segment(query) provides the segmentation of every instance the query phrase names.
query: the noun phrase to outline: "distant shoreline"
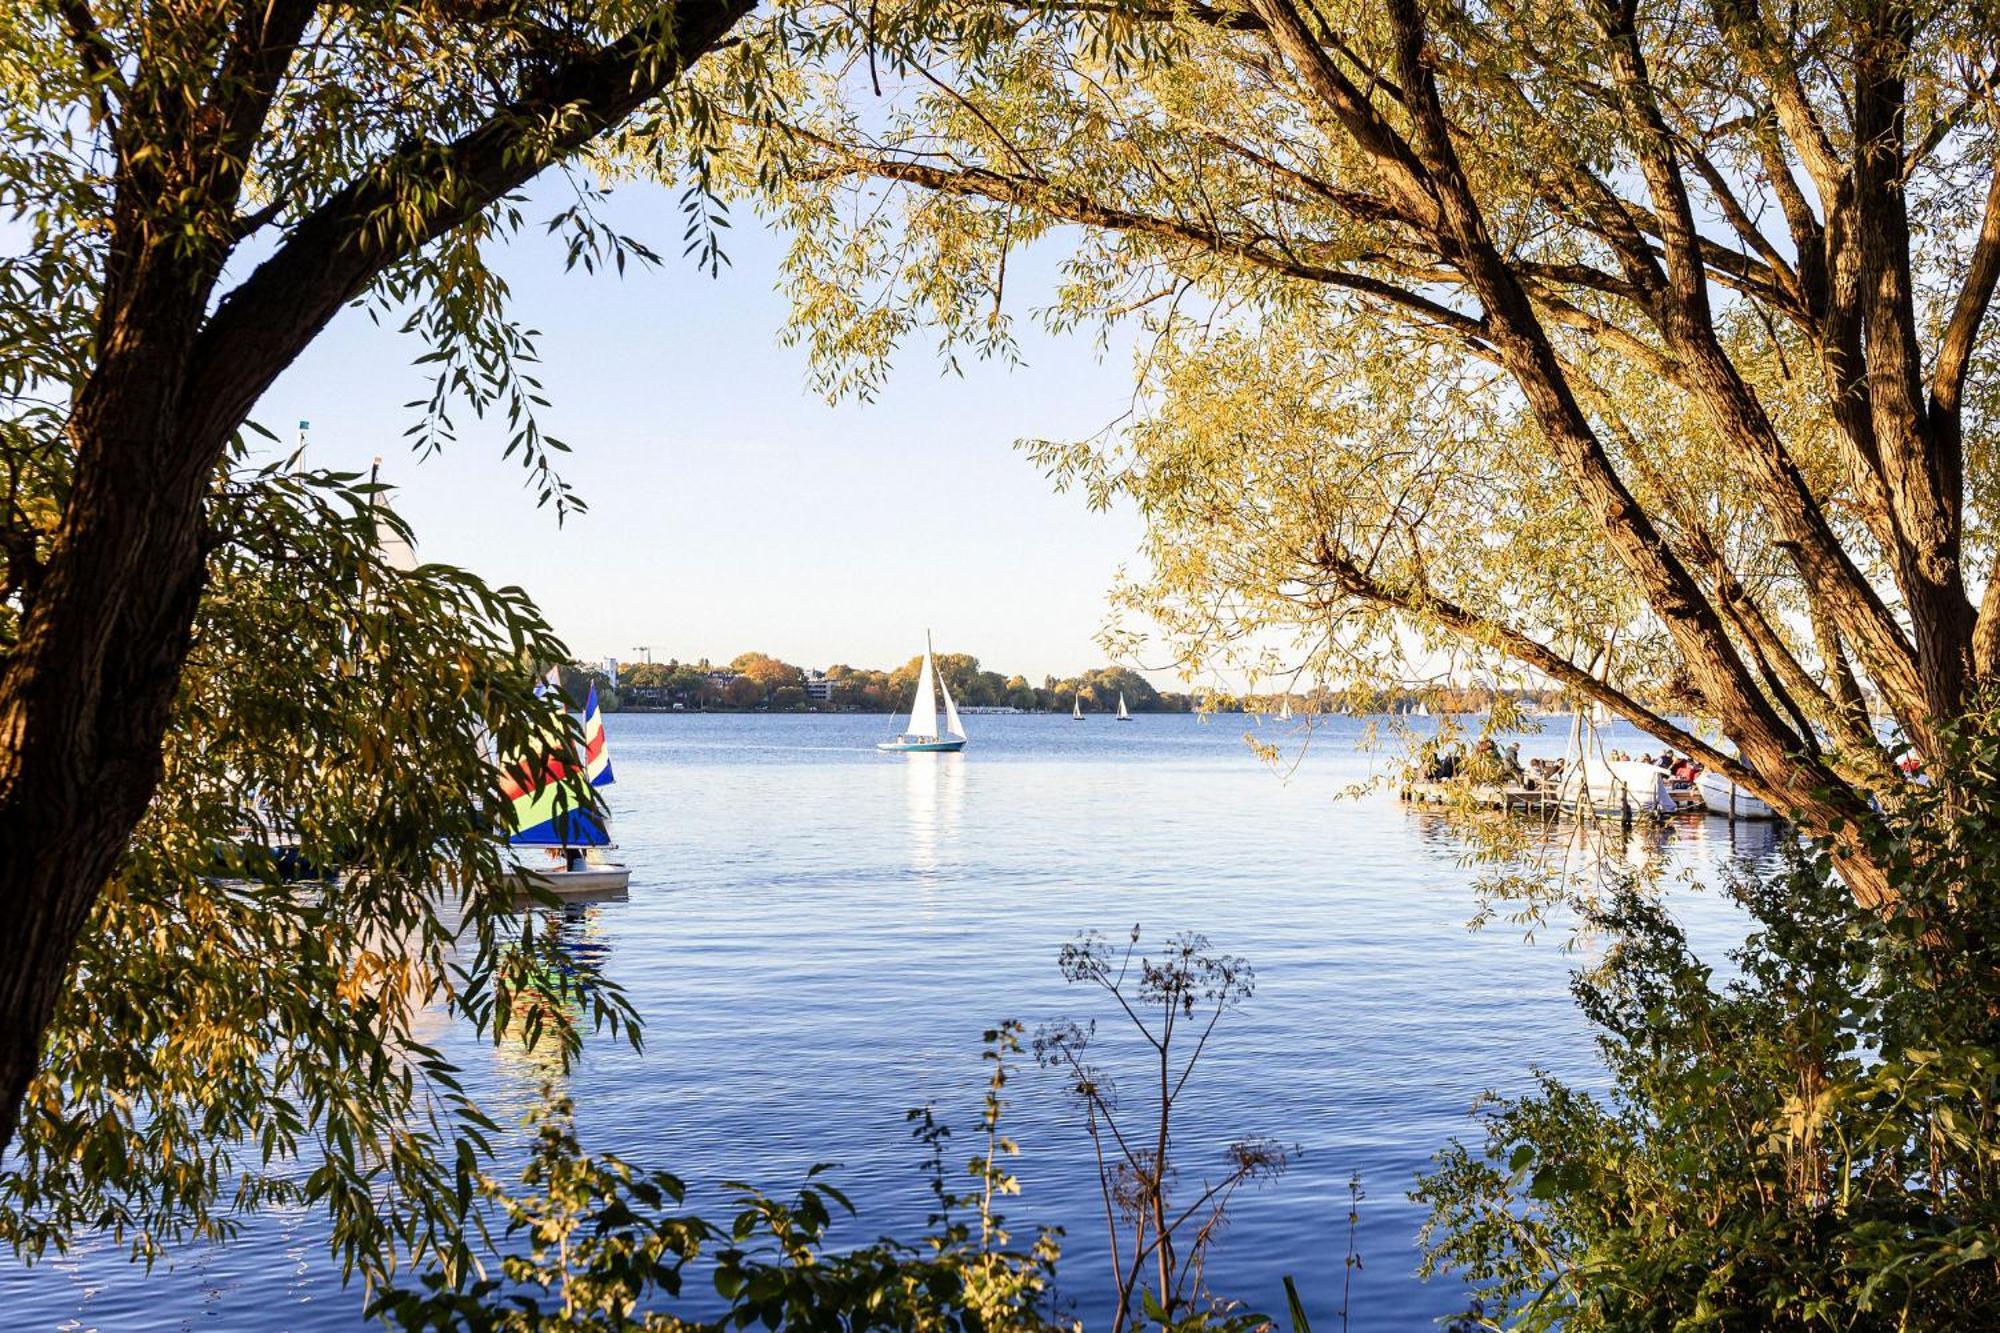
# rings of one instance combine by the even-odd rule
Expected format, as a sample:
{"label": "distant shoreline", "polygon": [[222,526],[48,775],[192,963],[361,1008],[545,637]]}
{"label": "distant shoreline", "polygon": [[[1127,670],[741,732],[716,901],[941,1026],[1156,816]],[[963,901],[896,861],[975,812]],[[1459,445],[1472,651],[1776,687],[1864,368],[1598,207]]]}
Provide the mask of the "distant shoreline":
{"label": "distant shoreline", "polygon": [[[729,708],[677,709],[648,706],[626,706],[607,711],[607,715],[726,716],[839,717],[863,716],[882,717],[902,716],[906,709],[868,709],[864,708],[812,709]],[[1334,718],[1425,720],[1427,715],[1386,712],[1360,713],[1332,712],[1313,713],[1299,712],[1287,721],[1304,722]],[[966,716],[1071,717],[1069,709],[992,711],[963,707],[959,711]],[[1129,709],[1129,716],[1201,716],[1204,709]],[[1210,716],[1277,717],[1270,711],[1237,707],[1208,710]],[[1537,718],[1568,717],[1568,711],[1523,710],[1522,716]],[[1082,715],[1087,718],[1116,717],[1115,709],[1085,709]],[[1483,716],[1486,710],[1471,710],[1449,714],[1458,717]]]}
{"label": "distant shoreline", "polygon": [[[732,716],[758,716],[830,717],[853,716],[899,716],[907,709],[869,709],[863,708],[811,709],[726,708],[680,709],[646,706],[622,706],[615,711],[607,710],[607,715]],[[960,708],[960,712],[967,716],[1070,717],[1068,709],[991,711],[975,708]],[[1158,716],[1193,715],[1197,710],[1156,709],[1145,710],[1131,709],[1130,716]],[[1085,709],[1085,717],[1116,716],[1114,710]],[[1245,710],[1217,710],[1241,713]]]}

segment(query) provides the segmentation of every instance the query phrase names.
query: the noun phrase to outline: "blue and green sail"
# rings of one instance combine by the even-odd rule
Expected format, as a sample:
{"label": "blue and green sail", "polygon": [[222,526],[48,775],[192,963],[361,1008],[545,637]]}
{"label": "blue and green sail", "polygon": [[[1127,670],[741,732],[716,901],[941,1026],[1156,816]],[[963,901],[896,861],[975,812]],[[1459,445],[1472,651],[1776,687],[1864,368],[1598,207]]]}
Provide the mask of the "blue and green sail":
{"label": "blue and green sail", "polygon": [[[520,761],[507,765],[502,775],[503,793],[512,801],[514,834],[508,840],[511,845],[557,847],[598,847],[612,845],[609,834],[599,814],[577,807],[574,779],[580,772],[592,787],[605,787],[614,781],[596,690],[592,682],[587,697],[584,716],[584,753],[580,765],[574,756],[550,755],[543,764],[531,764]],[[537,688],[538,695],[561,687],[553,669],[548,683]]]}

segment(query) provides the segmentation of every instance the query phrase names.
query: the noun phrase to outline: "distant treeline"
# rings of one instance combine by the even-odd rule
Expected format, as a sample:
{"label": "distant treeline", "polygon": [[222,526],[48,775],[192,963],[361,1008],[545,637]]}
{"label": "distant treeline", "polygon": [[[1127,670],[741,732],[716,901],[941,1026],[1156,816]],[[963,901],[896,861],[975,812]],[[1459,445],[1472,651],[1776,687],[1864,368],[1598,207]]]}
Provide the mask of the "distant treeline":
{"label": "distant treeline", "polygon": [[[723,711],[814,711],[894,712],[910,707],[921,664],[920,656],[890,671],[838,664],[816,673],[762,653],[749,652],[720,667],[708,662],[620,663],[615,699],[602,666],[578,663],[568,668],[579,688],[584,678],[595,681],[606,708]],[[1011,707],[1027,711],[1068,711],[1079,696],[1085,711],[1115,711],[1121,690],[1131,712],[1186,712],[1197,706],[1191,695],[1159,691],[1140,674],[1113,666],[1066,678],[1045,677],[1041,684],[981,668],[978,658],[965,654],[937,654],[936,666],[957,705],[965,707]]]}
{"label": "distant treeline", "polygon": [[[1130,712],[1280,712],[1288,701],[1296,713],[1484,713],[1504,694],[1488,687],[1436,687],[1390,690],[1356,688],[1266,692],[1238,695],[1212,691],[1189,693],[1159,690],[1140,673],[1121,667],[1105,667],[1064,678],[1045,676],[1040,684],[982,668],[976,656],[947,652],[936,657],[937,668],[959,707],[1012,707],[1023,711],[1066,712],[1078,698],[1085,712],[1114,712],[1121,694]],[[566,667],[566,682],[580,698],[584,681],[595,681],[606,710],[895,712],[909,708],[922,660],[917,656],[890,671],[837,664],[817,673],[759,652],[747,652],[720,667],[709,662],[620,663],[615,691],[602,665],[577,663]],[[1558,704],[1554,691],[1506,690],[1503,697],[1530,709],[1550,709]]]}

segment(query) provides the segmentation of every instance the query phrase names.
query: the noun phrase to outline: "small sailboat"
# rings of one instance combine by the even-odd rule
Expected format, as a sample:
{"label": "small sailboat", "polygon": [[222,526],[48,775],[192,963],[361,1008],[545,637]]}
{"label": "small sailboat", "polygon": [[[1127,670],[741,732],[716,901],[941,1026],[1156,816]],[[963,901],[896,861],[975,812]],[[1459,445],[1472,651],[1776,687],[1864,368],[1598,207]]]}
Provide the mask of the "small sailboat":
{"label": "small sailboat", "polygon": [[1290,696],[1288,692],[1284,697],[1281,709],[1277,716],[1277,721],[1286,722],[1295,720]]}
{"label": "small sailboat", "polygon": [[[929,752],[955,752],[964,749],[968,738],[957,709],[943,680],[936,671],[929,631],[912,708],[903,734],[877,744],[879,750],[904,753]],[[946,724],[944,733],[938,732],[938,695],[942,696]]]}
{"label": "small sailboat", "polygon": [[1086,720],[1081,708],[1080,699],[1080,690],[1073,695],[1072,720],[1081,722]]}
{"label": "small sailboat", "polygon": [[1122,722],[1130,722],[1132,719],[1127,708],[1125,698],[1121,690],[1118,696],[1118,702],[1116,720]]}
{"label": "small sailboat", "polygon": [[[566,784],[578,769],[573,758],[567,763],[560,757],[551,759],[542,771],[530,771],[527,765],[511,765],[503,772],[502,789],[513,803],[515,832],[507,839],[510,847],[542,850],[545,861],[524,860],[510,878],[516,887],[548,890],[568,899],[616,898],[629,887],[630,867],[607,856],[616,849],[606,822],[595,813],[575,806],[573,791]],[[589,688],[584,709],[582,772],[591,787],[604,788],[615,781],[594,682]],[[537,691],[561,690],[559,670],[551,669],[549,683]]]}

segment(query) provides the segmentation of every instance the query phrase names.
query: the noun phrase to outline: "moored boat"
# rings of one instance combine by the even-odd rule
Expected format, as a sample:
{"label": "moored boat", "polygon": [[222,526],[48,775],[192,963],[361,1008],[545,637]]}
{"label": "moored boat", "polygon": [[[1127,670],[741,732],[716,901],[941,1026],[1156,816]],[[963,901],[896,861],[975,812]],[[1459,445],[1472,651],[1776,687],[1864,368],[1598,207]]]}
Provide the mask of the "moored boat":
{"label": "moored boat", "polygon": [[1670,789],[1670,776],[1665,770],[1638,760],[1606,759],[1589,754],[1570,766],[1558,789],[1564,808],[1622,818],[1658,818],[1675,813],[1679,807]]}
{"label": "moored boat", "polygon": [[1696,777],[1696,785],[1703,803],[1709,812],[1736,819],[1776,819],[1778,813],[1766,802],[1721,774],[1710,771],[1704,771]]}
{"label": "moored boat", "polygon": [[[510,872],[507,881],[515,889],[551,892],[570,900],[615,898],[629,887],[630,867],[614,858],[615,848],[606,819],[595,812],[576,807],[573,780],[579,769],[591,787],[601,789],[615,781],[594,683],[589,688],[584,709],[582,764],[554,756],[537,771],[518,763],[506,767],[501,782],[513,805],[515,832],[508,838],[509,847],[541,852],[541,858],[526,857]],[[559,673],[552,669],[550,689],[560,690]]]}
{"label": "moored boat", "polygon": [[[911,711],[904,732],[891,739],[877,743],[878,750],[900,753],[958,752],[966,746],[968,737],[956,706],[944,681],[936,670],[929,634],[927,630],[926,645]],[[940,732],[938,724],[938,698],[942,696],[946,727]]]}

